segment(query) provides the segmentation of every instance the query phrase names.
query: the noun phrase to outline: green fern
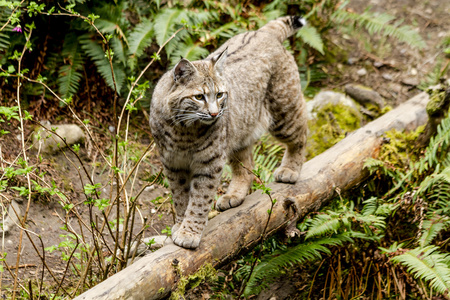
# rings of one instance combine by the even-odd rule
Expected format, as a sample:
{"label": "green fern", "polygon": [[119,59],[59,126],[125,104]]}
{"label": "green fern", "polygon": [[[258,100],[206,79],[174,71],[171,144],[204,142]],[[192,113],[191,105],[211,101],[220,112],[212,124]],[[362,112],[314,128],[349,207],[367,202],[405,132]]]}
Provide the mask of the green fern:
{"label": "green fern", "polygon": [[154,36],[153,23],[150,19],[144,19],[133,29],[129,36],[129,52],[130,58],[128,63],[132,71],[137,63],[137,58],[141,57],[146,47],[150,46],[151,43]]}
{"label": "green fern", "polygon": [[430,142],[425,152],[425,156],[418,165],[418,170],[420,174],[421,174],[429,168],[432,168],[438,164],[446,158],[449,152],[450,148],[450,117],[447,117],[438,125],[437,130],[437,134],[429,140]]}
{"label": "green fern", "polygon": [[[6,51],[8,48],[10,44],[10,34],[13,28],[13,27],[10,23],[2,30],[4,31],[0,31],[0,52]],[[0,27],[7,23],[10,15],[11,15],[11,9],[10,9],[6,7],[0,7]],[[6,59],[6,56],[0,55],[0,56],[4,56],[0,59],[0,63],[2,63],[2,59]]]}
{"label": "green fern", "polygon": [[180,57],[182,57],[192,61],[195,60],[206,57],[209,53],[210,52],[206,49],[201,47],[193,43],[193,41],[189,38],[187,38],[185,42],[179,45],[179,47],[173,52],[173,56],[171,58],[171,66],[175,66],[176,64],[180,59]]}
{"label": "green fern", "polygon": [[309,25],[303,27],[298,31],[297,36],[301,38],[304,42],[321,53],[323,56],[324,54],[324,46],[323,41],[320,35],[315,27]]}
{"label": "green fern", "polygon": [[253,157],[255,164],[255,169],[258,170],[259,175],[262,181],[266,183],[272,182],[274,180],[273,175],[274,170],[281,161],[284,152],[284,148],[279,143],[275,141],[268,135],[264,135],[260,140],[258,144],[253,150]]}
{"label": "green fern", "polygon": [[[249,296],[253,294],[259,294],[262,288],[261,284],[262,280],[269,281],[277,275],[279,274],[280,270],[285,267],[303,263],[307,261],[313,261],[319,259],[321,259],[322,255],[321,253],[330,254],[329,249],[325,245],[332,240],[322,239],[324,240],[315,241],[298,245],[285,251],[277,251],[270,255],[263,258],[261,263],[256,266],[252,275],[249,279],[246,287],[244,291],[244,296]],[[335,243],[343,244],[344,242],[350,240],[347,238],[343,238]]]}
{"label": "green fern", "polygon": [[[179,9],[165,9],[160,12],[155,18],[154,24],[154,28],[157,44],[161,46],[169,39],[174,32],[182,26],[181,20],[186,21],[187,17],[185,10]],[[178,45],[177,43],[188,35],[185,29],[177,34],[167,45],[165,49],[168,56],[169,57]]]}
{"label": "green fern", "polygon": [[84,62],[82,55],[81,56],[82,51],[75,34],[68,34],[65,39],[61,53],[65,64],[61,66],[58,73],[58,77],[57,81],[59,94],[63,97],[67,98],[77,93],[79,86],[81,80],[83,76],[81,72]]}
{"label": "green fern", "polygon": [[406,25],[400,26],[402,22],[398,21],[393,24],[389,24],[396,18],[386,13],[375,13],[366,11],[361,14],[345,10],[341,8],[335,11],[332,16],[334,22],[342,24],[346,23],[350,26],[354,27],[358,26],[363,27],[367,30],[369,34],[380,34],[384,36],[395,38],[402,42],[406,43],[412,47],[420,49],[425,48],[426,44],[420,35],[412,28]]}
{"label": "green fern", "polygon": [[396,256],[392,259],[393,262],[400,263],[407,267],[407,271],[413,274],[415,278],[423,280],[429,283],[432,289],[441,294],[448,294],[450,287],[450,254],[439,252],[439,247],[430,245],[425,247],[420,247],[410,250],[403,254]]}
{"label": "green fern", "polygon": [[[105,53],[102,47],[96,41],[91,39],[91,36],[88,34],[83,36],[79,39],[82,48],[85,52],[91,59],[97,67],[97,71],[101,74],[104,79],[109,87],[114,90],[115,88],[113,80],[110,64],[108,60],[105,56]],[[114,76],[117,87],[117,93],[119,93],[124,83],[126,77],[125,72],[123,66],[116,63],[113,63]]]}
{"label": "green fern", "polygon": [[430,220],[424,220],[423,223],[423,228],[421,236],[419,240],[420,247],[424,247],[430,245],[432,241],[441,231],[446,229],[449,227],[450,223],[450,218],[437,215]]}
{"label": "green fern", "polygon": [[332,233],[337,233],[338,229],[341,228],[343,218],[339,214],[332,211],[327,211],[326,214],[319,214],[312,219],[310,223],[310,227],[305,238],[306,239]]}

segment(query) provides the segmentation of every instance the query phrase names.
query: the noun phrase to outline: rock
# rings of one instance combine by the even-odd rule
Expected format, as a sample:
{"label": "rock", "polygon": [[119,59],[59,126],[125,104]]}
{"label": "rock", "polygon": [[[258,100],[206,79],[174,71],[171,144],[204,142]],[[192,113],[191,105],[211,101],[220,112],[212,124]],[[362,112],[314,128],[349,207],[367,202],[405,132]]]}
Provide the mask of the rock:
{"label": "rock", "polygon": [[308,119],[313,120],[316,116],[314,111],[319,109],[327,105],[327,104],[331,104],[335,105],[340,104],[351,107],[357,111],[359,110],[355,102],[350,98],[344,94],[336,92],[330,91],[322,91],[317,94],[314,98],[306,103]]}
{"label": "rock", "polygon": [[414,76],[406,76],[402,78],[401,82],[405,85],[412,86],[416,86],[420,83],[418,78]]}
{"label": "rock", "polygon": [[[84,141],[85,135],[82,129],[78,125],[72,124],[64,124],[52,125],[48,122],[42,122],[42,125],[47,129],[41,128],[35,130],[35,134],[33,136],[34,145],[33,146],[36,150],[40,150],[41,152],[50,154],[56,152],[62,148],[66,147],[66,144],[70,146]],[[65,144],[61,138],[65,139]],[[51,133],[54,132],[55,134]]]}
{"label": "rock", "polygon": [[359,85],[355,85],[349,84],[345,86],[345,90],[346,94],[361,104],[365,106],[368,104],[376,105],[378,108],[382,108],[384,105],[384,101],[380,94],[373,90],[369,88]]}
{"label": "rock", "polygon": [[20,216],[21,216],[21,212],[19,204],[14,200],[12,200],[8,209],[8,213],[4,216],[3,217],[2,225],[0,229],[0,233],[2,233],[9,234],[12,229],[17,224],[19,224],[19,219],[16,214],[16,213]]}
{"label": "rock", "polygon": [[382,75],[382,79],[383,78],[386,80],[392,81],[393,80],[393,76],[391,74],[387,73],[383,73]]}
{"label": "rock", "polygon": [[359,69],[357,72],[356,72],[358,76],[365,76],[367,74],[367,70],[364,68]]}
{"label": "rock", "polygon": [[348,65],[352,65],[355,64],[356,61],[357,63],[358,59],[359,58],[355,58],[351,57],[349,59],[348,57],[347,63]]}
{"label": "rock", "polygon": [[384,63],[379,61],[375,61],[373,64],[374,67],[379,68],[385,65],[384,64]]}

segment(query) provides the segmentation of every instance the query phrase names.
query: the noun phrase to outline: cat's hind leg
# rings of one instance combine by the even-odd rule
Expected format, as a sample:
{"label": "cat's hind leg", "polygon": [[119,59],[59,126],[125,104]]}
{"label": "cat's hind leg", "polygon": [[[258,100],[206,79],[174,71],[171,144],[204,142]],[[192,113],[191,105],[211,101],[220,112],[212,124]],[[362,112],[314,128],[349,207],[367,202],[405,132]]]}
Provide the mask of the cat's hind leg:
{"label": "cat's hind leg", "polygon": [[275,180],[279,182],[290,183],[294,183],[298,180],[304,160],[304,156],[307,134],[307,125],[306,106],[302,95],[299,75],[297,67],[292,57],[283,60],[284,64],[280,65],[277,72],[273,75],[268,91],[266,100],[272,115],[272,123],[269,129],[271,134],[286,145],[286,150],[281,164],[274,173]]}
{"label": "cat's hind leg", "polygon": [[232,179],[227,191],[225,195],[221,196],[216,203],[216,210],[223,211],[233,207],[239,206],[244,200],[251,186],[253,179],[253,174],[250,172],[253,168],[252,147],[247,147],[235,153],[230,159],[230,163],[232,170]]}

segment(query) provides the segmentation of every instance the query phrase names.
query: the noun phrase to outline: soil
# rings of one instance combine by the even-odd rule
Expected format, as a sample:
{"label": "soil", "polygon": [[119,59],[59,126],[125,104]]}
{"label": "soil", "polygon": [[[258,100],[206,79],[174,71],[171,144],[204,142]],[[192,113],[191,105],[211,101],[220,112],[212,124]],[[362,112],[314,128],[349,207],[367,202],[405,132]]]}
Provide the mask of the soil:
{"label": "soil", "polygon": [[[378,92],[389,105],[396,106],[420,92],[418,86],[435,66],[438,60],[442,61],[441,69],[450,61],[442,55],[442,42],[445,38],[450,38],[450,6],[446,0],[415,1],[411,0],[390,1],[386,0],[352,0],[346,8],[361,13],[369,4],[373,11],[390,13],[417,29],[428,45],[422,50],[413,49],[392,39],[382,39],[372,36],[370,43],[364,44],[348,35],[336,32],[332,35],[331,42],[343,51],[345,58],[325,67],[324,71],[329,75],[321,89],[343,89],[347,83],[362,84]],[[84,221],[89,223],[89,213],[86,205],[81,205],[84,201],[83,186],[79,178],[77,157],[66,150],[66,155],[61,152],[43,157],[41,162],[35,157],[31,160],[39,170],[47,172],[46,179],[53,179],[58,187],[71,199],[72,203],[78,203],[75,208]],[[61,229],[65,213],[60,204],[52,197],[39,197],[31,201],[28,211],[27,229],[41,237],[44,248],[58,244],[64,239],[60,236],[68,233]],[[140,197],[139,207],[142,214],[154,220],[151,226],[145,230],[145,236],[158,235],[168,225],[173,225],[173,218],[170,206],[163,207],[157,212],[159,205],[150,201],[160,196],[167,196],[167,190],[161,186],[157,186],[153,189],[146,189]],[[305,278],[294,269],[289,272],[291,276],[275,282],[256,299],[303,299],[299,295],[303,293]],[[28,238],[24,234],[20,251],[19,278],[25,278],[21,283],[26,285],[28,279],[39,279],[42,271],[42,263]],[[101,170],[105,165],[95,163],[101,159],[92,154],[91,149],[82,146],[80,156],[95,182],[102,183],[104,194],[108,196],[111,185],[109,175]],[[17,227],[2,237],[2,253],[7,253],[6,262],[10,266],[15,268],[21,230]],[[0,167],[5,168],[5,161],[12,161],[17,155],[20,148],[19,140],[2,138],[0,140]],[[145,180],[147,175],[160,167],[155,157],[149,157],[143,163],[136,182],[135,192],[146,184]],[[45,251],[45,261],[56,274],[61,276],[66,268],[59,251]],[[208,286],[204,285],[188,293],[187,299],[208,299],[214,296]],[[22,213],[27,210],[27,201],[22,199],[13,191],[6,191],[1,199],[4,209],[12,198],[18,200]],[[10,288],[14,282],[8,272],[2,272],[0,276],[0,288]],[[133,142],[144,148],[150,142],[148,134],[141,134]],[[12,123],[3,127],[12,132],[11,136],[18,136],[17,124]],[[34,234],[32,239],[42,254],[42,247]],[[77,227],[75,215],[69,214],[69,222]],[[53,284],[50,275],[46,271],[44,281]],[[32,136],[32,126],[30,125],[25,135]],[[87,183],[87,177],[83,175],[83,182]],[[74,160],[76,168],[69,162]],[[146,122],[142,116],[142,125]]]}

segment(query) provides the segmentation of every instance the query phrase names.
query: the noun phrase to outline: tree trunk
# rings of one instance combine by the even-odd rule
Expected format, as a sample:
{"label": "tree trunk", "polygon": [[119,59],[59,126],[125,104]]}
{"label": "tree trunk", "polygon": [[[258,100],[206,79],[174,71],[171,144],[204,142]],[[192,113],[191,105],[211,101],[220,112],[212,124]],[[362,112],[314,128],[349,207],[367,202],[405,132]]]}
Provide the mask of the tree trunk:
{"label": "tree trunk", "polygon": [[[159,299],[168,295],[175,286],[179,277],[174,267],[177,261],[184,276],[194,273],[207,262],[217,266],[233,257],[243,249],[253,246],[260,238],[268,217],[268,210],[271,204],[268,196],[257,191],[247,197],[241,206],[221,213],[209,222],[200,245],[196,250],[187,250],[174,245],[168,245],[145,257],[79,296],[75,299]],[[272,197],[277,200],[268,227],[269,232],[287,228],[310,212],[316,211],[335,195],[336,191],[345,191],[355,186],[368,177],[368,172],[362,168],[365,160],[370,157],[376,158],[383,143],[383,133],[394,128],[400,130],[413,130],[427,122],[426,105],[428,101],[428,94],[421,93],[393,110],[349,135],[339,143],[304,164],[299,181],[296,185],[276,183],[268,185],[272,190]]]}

